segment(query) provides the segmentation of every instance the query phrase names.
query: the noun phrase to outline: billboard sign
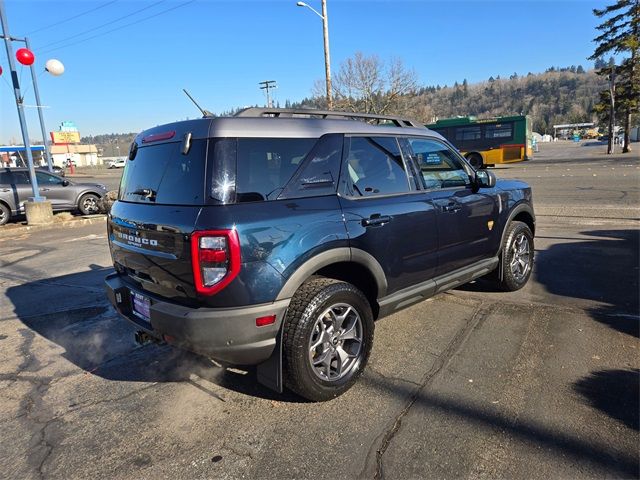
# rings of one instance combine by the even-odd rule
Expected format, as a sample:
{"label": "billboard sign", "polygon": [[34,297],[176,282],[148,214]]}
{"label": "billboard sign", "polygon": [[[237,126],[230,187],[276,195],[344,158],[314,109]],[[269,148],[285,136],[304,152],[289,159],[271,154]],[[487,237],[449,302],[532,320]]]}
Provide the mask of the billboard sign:
{"label": "billboard sign", "polygon": [[80,143],[80,135],[78,131],[58,131],[56,132],[50,132],[52,143],[57,144],[63,144]]}

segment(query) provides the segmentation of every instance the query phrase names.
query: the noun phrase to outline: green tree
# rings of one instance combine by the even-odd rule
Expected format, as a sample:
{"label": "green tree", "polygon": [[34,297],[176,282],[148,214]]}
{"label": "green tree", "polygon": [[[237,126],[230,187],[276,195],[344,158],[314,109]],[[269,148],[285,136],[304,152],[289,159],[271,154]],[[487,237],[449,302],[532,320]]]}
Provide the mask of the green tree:
{"label": "green tree", "polygon": [[[597,28],[602,33],[593,40],[597,45],[593,55],[588,58],[597,60],[606,54],[629,55],[623,59],[620,67],[616,67],[614,62],[610,61],[607,67],[601,66],[599,74],[608,76],[613,74],[617,79],[614,95],[615,102],[624,114],[624,147],[623,152],[629,152],[629,136],[631,124],[631,114],[638,112],[638,99],[640,95],[639,67],[640,33],[640,0],[619,0],[603,9],[593,9],[594,15],[604,20]],[[596,111],[602,111],[602,100],[610,95],[607,92],[596,107]],[[612,139],[610,134],[610,150]]]}

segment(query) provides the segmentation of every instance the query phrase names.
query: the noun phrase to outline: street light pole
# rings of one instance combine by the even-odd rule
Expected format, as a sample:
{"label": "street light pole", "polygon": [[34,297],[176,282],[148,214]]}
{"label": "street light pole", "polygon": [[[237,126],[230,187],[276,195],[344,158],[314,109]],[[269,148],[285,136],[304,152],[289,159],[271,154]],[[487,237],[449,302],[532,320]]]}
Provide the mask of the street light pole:
{"label": "street light pole", "polygon": [[29,173],[33,194],[33,201],[40,202],[44,200],[40,195],[36,177],[27,126],[25,117],[17,71],[16,70],[12,47],[11,43],[12,39],[10,35],[6,18],[6,14],[4,0],[0,0],[0,22],[2,26],[2,30],[11,74],[13,87],[20,124],[25,151],[27,157]]}
{"label": "street light pole", "polygon": [[329,38],[328,23],[326,0],[321,0],[322,8],[323,30],[324,47],[325,63],[326,85],[326,89],[328,109],[331,110],[333,107],[333,101],[331,80],[330,63]]}
{"label": "street light pole", "polygon": [[322,14],[321,14],[313,8],[304,2],[300,1],[297,2],[297,6],[308,8],[321,18],[323,22],[324,55],[325,59],[326,94],[328,110],[333,109],[333,99],[331,82],[330,61],[329,36],[328,25],[328,20],[326,0],[321,0],[321,6]]}

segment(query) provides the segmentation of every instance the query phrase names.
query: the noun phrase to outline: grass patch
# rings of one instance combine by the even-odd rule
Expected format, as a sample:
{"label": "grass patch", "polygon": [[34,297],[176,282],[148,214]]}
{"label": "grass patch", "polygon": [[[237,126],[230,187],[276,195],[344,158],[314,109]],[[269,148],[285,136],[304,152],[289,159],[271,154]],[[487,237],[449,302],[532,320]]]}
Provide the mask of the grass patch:
{"label": "grass patch", "polygon": [[69,212],[60,212],[62,213],[55,214],[54,217],[54,222],[64,222],[72,220],[75,217]]}

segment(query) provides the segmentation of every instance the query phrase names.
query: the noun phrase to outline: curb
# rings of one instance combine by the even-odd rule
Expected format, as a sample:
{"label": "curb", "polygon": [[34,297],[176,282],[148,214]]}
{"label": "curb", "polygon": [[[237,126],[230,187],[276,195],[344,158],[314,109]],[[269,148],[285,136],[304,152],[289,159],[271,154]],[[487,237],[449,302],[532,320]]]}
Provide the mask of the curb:
{"label": "curb", "polygon": [[101,223],[106,221],[106,214],[99,214],[60,222],[54,222],[50,224],[42,225],[19,225],[15,226],[11,225],[7,225],[0,227],[0,239],[15,236],[26,233],[31,233],[39,231],[61,228],[72,228],[81,226]]}

